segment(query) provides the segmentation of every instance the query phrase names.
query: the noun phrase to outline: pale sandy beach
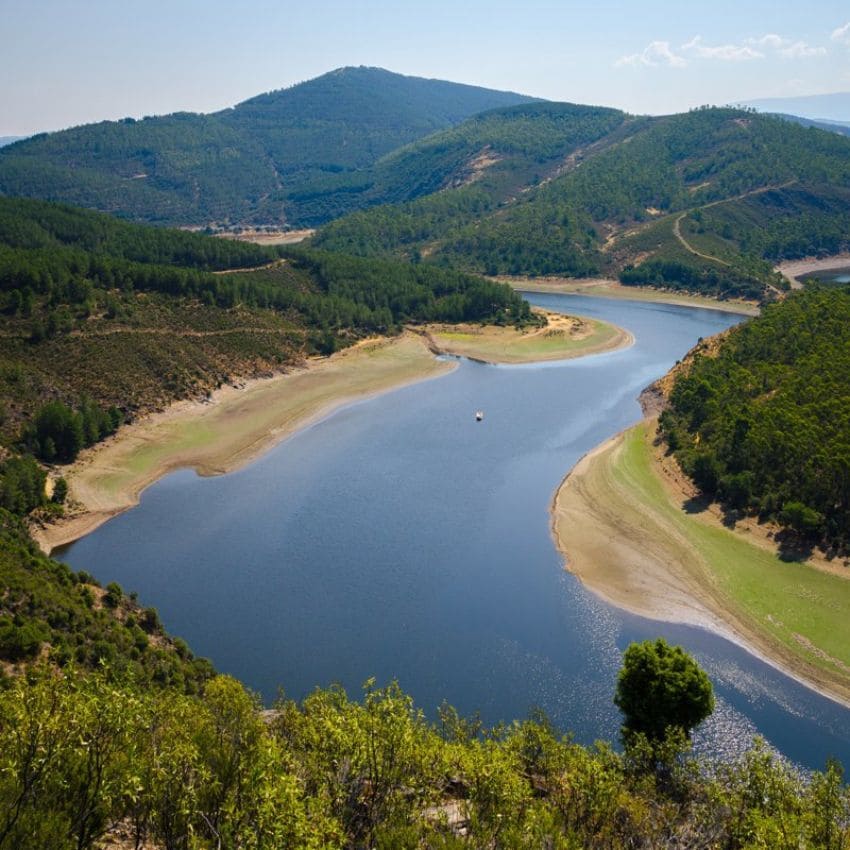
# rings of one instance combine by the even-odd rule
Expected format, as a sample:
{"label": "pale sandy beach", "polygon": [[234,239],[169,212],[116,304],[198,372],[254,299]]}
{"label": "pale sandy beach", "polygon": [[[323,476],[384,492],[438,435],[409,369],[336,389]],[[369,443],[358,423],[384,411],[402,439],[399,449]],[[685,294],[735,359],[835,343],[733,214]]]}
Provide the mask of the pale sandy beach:
{"label": "pale sandy beach", "polygon": [[625,286],[615,279],[603,278],[580,278],[499,276],[493,279],[509,284],[515,289],[521,291],[560,294],[577,294],[599,297],[646,301],[684,306],[704,308],[746,315],[757,315],[760,309],[756,302],[732,299],[723,301],[707,297],[640,286]]}
{"label": "pale sandy beach", "polygon": [[850,253],[843,253],[824,257],[812,257],[784,262],[776,266],[776,270],[789,280],[794,288],[798,288],[802,286],[798,278],[816,271],[839,270],[850,268]]}
{"label": "pale sandy beach", "polygon": [[201,475],[221,474],[239,468],[295,432],[349,402],[450,372],[457,364],[436,359],[418,336],[408,333],[397,338],[367,341],[289,373],[247,382],[239,387],[226,386],[214,393],[209,401],[184,401],[121,429],[116,436],[83,452],[73,465],[61,470],[68,481],[71,507],[66,518],[52,525],[33,528],[33,536],[45,552],[85,535],[116,514],[135,505],[144,488],[176,468],[192,467]]}
{"label": "pale sandy beach", "polygon": [[562,482],[555,494],[551,506],[553,535],[558,548],[567,560],[568,569],[599,595],[618,607],[649,618],[701,626],[731,637],[734,631],[723,622],[695,589],[694,577],[686,570],[691,555],[687,540],[676,534],[653,534],[651,513],[638,502],[623,503],[608,461],[622,448],[623,436],[621,432],[584,455]]}

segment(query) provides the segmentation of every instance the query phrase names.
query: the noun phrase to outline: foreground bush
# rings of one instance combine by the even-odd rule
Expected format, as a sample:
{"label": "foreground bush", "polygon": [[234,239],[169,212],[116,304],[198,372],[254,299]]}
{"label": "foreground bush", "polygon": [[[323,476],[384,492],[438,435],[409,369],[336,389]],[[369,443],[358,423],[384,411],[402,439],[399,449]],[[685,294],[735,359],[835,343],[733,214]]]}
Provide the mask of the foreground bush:
{"label": "foreground bush", "polygon": [[85,675],[41,667],[11,682],[0,695],[0,849],[5,850],[84,850],[97,847],[116,825],[136,843],[168,850],[205,850],[215,848],[427,848],[814,847],[847,847],[850,797],[837,764],[805,781],[760,746],[737,763],[712,767],[680,755],[672,766],[674,781],[664,781],[604,744],[587,749],[561,737],[541,718],[483,731],[445,708],[440,726],[428,722],[396,684],[381,689],[368,682],[362,702],[352,702],[340,688],[317,691],[300,704],[286,700],[268,715],[239,683],[225,676],[210,681],[201,697],[145,688],[104,671]]}

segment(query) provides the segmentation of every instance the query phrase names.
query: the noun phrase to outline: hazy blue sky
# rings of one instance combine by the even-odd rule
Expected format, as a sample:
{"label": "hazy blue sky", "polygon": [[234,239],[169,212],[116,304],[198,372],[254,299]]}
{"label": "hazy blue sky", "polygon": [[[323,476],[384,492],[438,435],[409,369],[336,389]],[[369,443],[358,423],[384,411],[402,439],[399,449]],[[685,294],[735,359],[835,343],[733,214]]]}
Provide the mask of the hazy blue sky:
{"label": "hazy blue sky", "polygon": [[636,112],[670,112],[705,103],[723,103],[762,97],[850,90],[850,3],[825,0],[763,2],[759,0],[712,0],[708,2],[527,0],[431,0],[427,3],[329,0],[226,2],[218,0],[0,0],[0,135],[22,134],[108,118],[160,114],[177,110],[214,111],[264,91],[284,87],[344,65],[374,65],[402,73],[472,83],[555,99],[617,106]]}

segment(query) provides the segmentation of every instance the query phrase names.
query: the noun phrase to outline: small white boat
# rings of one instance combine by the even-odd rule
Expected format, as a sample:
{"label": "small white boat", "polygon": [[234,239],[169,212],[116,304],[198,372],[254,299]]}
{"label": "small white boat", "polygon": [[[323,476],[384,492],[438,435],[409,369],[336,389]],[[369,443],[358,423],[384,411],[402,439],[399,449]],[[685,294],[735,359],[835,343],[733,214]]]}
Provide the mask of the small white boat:
{"label": "small white boat", "polygon": [[484,418],[484,414],[482,410],[477,410],[475,414],[475,420],[479,422],[483,420]]}

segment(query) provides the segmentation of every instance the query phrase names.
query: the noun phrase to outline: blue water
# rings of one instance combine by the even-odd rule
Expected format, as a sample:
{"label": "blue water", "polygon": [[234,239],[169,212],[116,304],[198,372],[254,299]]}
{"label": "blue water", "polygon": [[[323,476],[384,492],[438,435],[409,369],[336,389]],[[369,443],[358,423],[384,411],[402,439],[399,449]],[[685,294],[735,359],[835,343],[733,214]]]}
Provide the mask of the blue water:
{"label": "blue water", "polygon": [[[556,486],[581,455],[640,417],[636,395],[701,338],[726,328],[738,318],[714,311],[579,297],[535,295],[528,298],[545,307],[602,318],[631,330],[637,342],[628,349],[566,362],[526,366],[491,366],[463,360],[452,374],[349,406],[286,441],[243,471],[204,480],[187,469],[166,477],[144,493],[139,507],[112,520],[62,554],[71,565],[138,592],[144,604],[157,606],[165,624],[224,672],[233,673],[271,702],[280,688],[299,699],[317,686],[340,681],[352,695],[370,675],[385,683],[394,677],[430,715],[446,699],[464,713],[480,711],[486,722],[519,718],[539,706],[581,742],[616,738],[620,720],[611,700],[622,649],[631,641],[662,635],[688,648],[710,673],[719,698],[717,711],[698,733],[699,748],[727,756],[742,751],[756,733],[801,766],[820,767],[831,754],[850,764],[850,712],[800,686],[728,642],[697,629],[660,624],[625,614],[598,600],[565,571],[550,537],[548,506]],[[484,409],[485,422],[475,423],[473,412]]]}

